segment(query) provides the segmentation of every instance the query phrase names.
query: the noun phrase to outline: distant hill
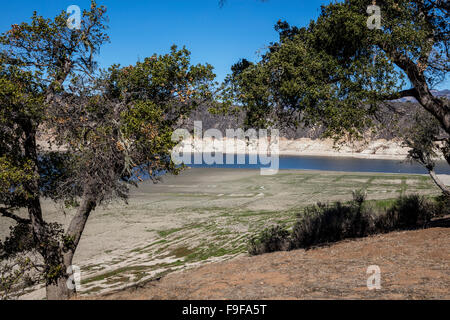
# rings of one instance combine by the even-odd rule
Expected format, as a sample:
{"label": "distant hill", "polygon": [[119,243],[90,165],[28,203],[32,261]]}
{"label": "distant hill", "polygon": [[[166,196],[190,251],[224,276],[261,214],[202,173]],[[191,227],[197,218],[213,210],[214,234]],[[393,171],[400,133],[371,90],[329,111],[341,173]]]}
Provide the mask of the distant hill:
{"label": "distant hill", "polygon": [[[410,101],[398,102],[391,101],[389,105],[382,105],[379,112],[376,120],[379,126],[379,130],[372,136],[372,139],[386,139],[390,140],[396,137],[394,128],[398,126],[400,128],[410,126],[415,113],[423,108],[418,103]],[[243,121],[245,117],[244,112],[236,116],[226,115],[214,115],[208,112],[208,106],[203,106],[194,112],[183,126],[189,130],[193,130],[193,121],[202,121],[204,131],[211,128],[219,129],[224,135],[226,129],[232,129],[243,128]],[[313,139],[320,139],[324,129],[319,126],[314,127],[286,128],[279,128],[281,136],[290,139],[308,138]],[[450,96],[450,90],[447,90],[447,94]],[[446,94],[444,90],[441,94]]]}

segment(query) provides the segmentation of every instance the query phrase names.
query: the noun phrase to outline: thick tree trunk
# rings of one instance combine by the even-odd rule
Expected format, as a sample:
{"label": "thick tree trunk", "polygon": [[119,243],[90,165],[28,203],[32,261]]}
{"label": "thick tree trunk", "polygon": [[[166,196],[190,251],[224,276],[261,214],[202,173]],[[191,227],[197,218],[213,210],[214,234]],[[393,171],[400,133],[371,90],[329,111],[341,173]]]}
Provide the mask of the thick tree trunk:
{"label": "thick tree trunk", "polygon": [[59,277],[56,283],[57,284],[48,284],[46,287],[46,294],[47,300],[58,300],[69,299],[75,295],[76,294],[75,289],[69,289],[69,287],[67,283],[69,279],[69,274],[68,276],[65,272],[64,274],[66,275]]}
{"label": "thick tree trunk", "polygon": [[72,262],[75,250],[75,249],[69,251],[64,254],[59,247],[52,254],[53,259],[46,261],[46,264],[51,265],[55,265],[57,260],[60,264],[55,266],[58,267],[63,271],[59,275],[57,279],[51,283],[47,283],[46,288],[46,292],[47,300],[60,300],[69,299],[76,295],[76,290],[75,286],[69,286],[69,280],[72,275],[67,273],[69,267],[72,266]]}
{"label": "thick tree trunk", "polygon": [[433,95],[430,91],[426,83],[421,83],[419,82],[414,84],[416,89],[418,92],[418,96],[420,104],[437,119],[440,123],[443,129],[450,135],[450,110],[448,104],[442,100],[435,97]]}
{"label": "thick tree trunk", "polygon": [[58,257],[58,261],[61,261],[60,266],[63,270],[62,273],[56,281],[56,283],[48,284],[46,288],[47,298],[49,300],[58,300],[69,299],[76,295],[76,290],[74,287],[70,288],[67,283],[71,275],[66,272],[72,264],[73,257],[77,248],[86,224],[90,214],[95,209],[96,203],[96,198],[94,193],[90,191],[92,188],[87,187],[84,193],[81,204],[75,215],[71,221],[65,236],[70,243],[69,248],[59,248]]}
{"label": "thick tree trunk", "polygon": [[[443,129],[450,135],[450,106],[448,101],[434,97],[429,88],[427,82],[422,65],[413,61],[396,48],[388,46],[385,42],[380,42],[378,45],[392,60],[395,64],[405,72],[414,88],[416,92],[413,93],[414,96],[423,107],[439,121]],[[429,51],[427,57],[428,58],[431,51]],[[434,41],[434,38],[429,40]]]}

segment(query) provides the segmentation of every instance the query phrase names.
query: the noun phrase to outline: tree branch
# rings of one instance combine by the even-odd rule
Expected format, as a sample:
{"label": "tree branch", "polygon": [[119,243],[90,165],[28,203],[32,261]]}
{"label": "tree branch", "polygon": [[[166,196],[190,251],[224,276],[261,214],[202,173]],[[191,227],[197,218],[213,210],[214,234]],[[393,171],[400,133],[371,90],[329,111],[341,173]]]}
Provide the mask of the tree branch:
{"label": "tree branch", "polygon": [[382,99],[386,101],[399,99],[405,97],[413,97],[417,99],[418,97],[418,93],[416,89],[414,88],[410,88],[412,89],[409,89],[397,92],[391,95],[386,96],[384,99]]}
{"label": "tree branch", "polygon": [[433,169],[429,170],[429,175],[430,175],[432,179],[436,184],[442,191],[446,196],[450,196],[450,188],[443,183],[438,177]]}
{"label": "tree branch", "polygon": [[19,223],[28,224],[30,224],[31,221],[29,219],[25,219],[18,216],[10,212],[5,208],[0,208],[0,213],[1,213],[3,217],[7,217],[12,219]]}
{"label": "tree branch", "polygon": [[67,237],[72,241],[72,248],[64,256],[65,262],[71,262],[76,249],[80,240],[85,227],[87,221],[91,212],[95,210],[96,204],[96,198],[94,193],[90,191],[90,187],[87,187],[83,194],[81,206],[78,208],[77,212],[71,221],[65,235]]}

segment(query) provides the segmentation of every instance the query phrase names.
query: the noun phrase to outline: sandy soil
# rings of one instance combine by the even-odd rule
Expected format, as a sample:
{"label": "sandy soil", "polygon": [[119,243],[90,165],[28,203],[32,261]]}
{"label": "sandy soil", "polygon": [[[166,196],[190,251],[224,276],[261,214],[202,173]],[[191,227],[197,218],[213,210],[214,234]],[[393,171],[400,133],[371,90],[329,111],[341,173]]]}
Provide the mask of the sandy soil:
{"label": "sandy soil", "polygon": [[[400,232],[343,242],[333,245],[307,251],[301,250],[274,253],[253,257],[242,257],[223,263],[210,264],[194,270],[170,274],[159,281],[154,281],[138,288],[134,288],[94,298],[99,299],[275,299],[450,299],[450,229],[450,225],[447,220],[446,227],[406,232]],[[379,265],[381,272],[381,290],[368,290],[366,282],[369,276],[366,272],[369,265]]]}

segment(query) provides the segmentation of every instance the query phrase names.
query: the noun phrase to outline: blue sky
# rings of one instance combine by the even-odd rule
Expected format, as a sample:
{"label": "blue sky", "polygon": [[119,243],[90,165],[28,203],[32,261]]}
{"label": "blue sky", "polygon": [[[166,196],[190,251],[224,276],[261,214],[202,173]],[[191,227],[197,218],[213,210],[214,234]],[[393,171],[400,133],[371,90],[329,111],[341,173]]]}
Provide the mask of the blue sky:
{"label": "blue sky", "polygon": [[[258,60],[259,54],[270,42],[277,40],[277,34],[273,27],[279,19],[285,20],[294,25],[301,26],[318,17],[321,5],[333,2],[329,0],[269,0],[265,2],[254,0],[228,0],[224,7],[220,8],[217,0],[97,0],[98,4],[105,5],[108,9],[111,43],[104,45],[98,60],[103,68],[115,63],[129,65],[154,53],[162,54],[168,52],[172,43],[181,46],[185,45],[192,53],[192,63],[208,63],[213,65],[219,81],[229,73],[231,65],[243,58],[253,61]],[[17,0],[15,1],[2,1],[2,7],[0,11],[0,32],[6,31],[14,23],[28,21],[34,10],[46,17],[53,17],[73,3],[83,9],[89,9],[90,0]],[[449,80],[439,89],[450,88]]]}

